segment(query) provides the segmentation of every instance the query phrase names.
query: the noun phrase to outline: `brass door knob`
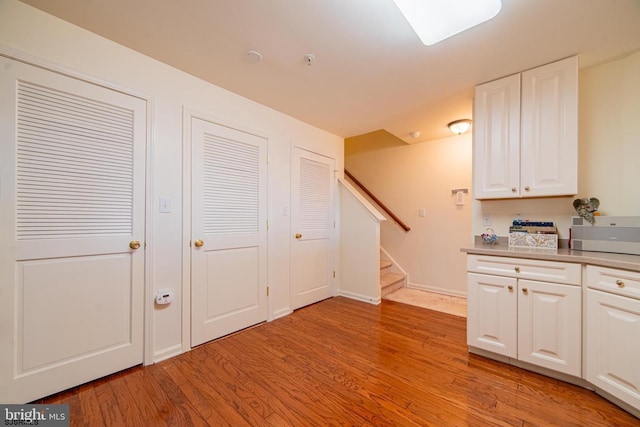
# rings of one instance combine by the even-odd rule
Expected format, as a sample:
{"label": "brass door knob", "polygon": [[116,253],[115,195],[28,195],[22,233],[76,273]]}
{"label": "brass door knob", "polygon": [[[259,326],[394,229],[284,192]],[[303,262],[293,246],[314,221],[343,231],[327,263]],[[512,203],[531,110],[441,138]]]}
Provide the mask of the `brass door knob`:
{"label": "brass door knob", "polygon": [[302,234],[298,233],[296,233],[295,236],[295,238],[299,240],[300,239],[302,238]]}
{"label": "brass door knob", "polygon": [[195,247],[202,247],[204,245],[204,241],[200,239],[196,239],[194,243]]}
{"label": "brass door knob", "polygon": [[139,241],[135,240],[131,240],[129,244],[129,247],[134,250],[139,249],[141,245]]}
{"label": "brass door knob", "polygon": [[520,267],[516,266],[514,269],[516,273],[520,273]]}
{"label": "brass door knob", "polygon": [[530,191],[530,187],[528,186],[526,186],[524,187],[525,191],[529,192]]}
{"label": "brass door knob", "polygon": [[512,285],[509,285],[508,288],[509,291],[513,291],[513,289],[514,289]]}
{"label": "brass door knob", "polygon": [[527,289],[526,287],[522,289],[522,291],[524,294],[528,294],[528,287]]}
{"label": "brass door knob", "polygon": [[618,279],[617,281],[616,279],[616,285],[620,288],[624,288],[625,285],[623,281]]}

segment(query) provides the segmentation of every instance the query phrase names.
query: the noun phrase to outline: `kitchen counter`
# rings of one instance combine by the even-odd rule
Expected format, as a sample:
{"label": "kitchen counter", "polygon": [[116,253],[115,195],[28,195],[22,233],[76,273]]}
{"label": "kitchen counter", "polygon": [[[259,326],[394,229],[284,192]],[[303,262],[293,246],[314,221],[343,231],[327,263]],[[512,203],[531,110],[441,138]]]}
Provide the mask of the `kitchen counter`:
{"label": "kitchen counter", "polygon": [[533,248],[511,247],[507,245],[496,245],[476,244],[469,247],[461,248],[460,251],[470,254],[496,256],[555,261],[595,265],[605,267],[622,269],[640,272],[640,255],[621,254],[585,251],[579,251],[568,249],[545,249]]}

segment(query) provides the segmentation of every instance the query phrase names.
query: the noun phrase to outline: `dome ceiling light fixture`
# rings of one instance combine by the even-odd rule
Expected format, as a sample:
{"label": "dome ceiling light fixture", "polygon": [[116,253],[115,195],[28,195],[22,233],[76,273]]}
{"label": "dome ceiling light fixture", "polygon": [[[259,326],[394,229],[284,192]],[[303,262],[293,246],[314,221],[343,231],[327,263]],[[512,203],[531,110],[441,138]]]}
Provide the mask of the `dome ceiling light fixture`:
{"label": "dome ceiling light fixture", "polygon": [[461,120],[456,120],[451,122],[447,125],[451,131],[455,134],[460,135],[468,131],[471,126],[472,121],[469,119],[459,119]]}
{"label": "dome ceiling light fixture", "polygon": [[425,45],[430,46],[493,18],[500,12],[502,5],[502,0],[393,0],[410,25]]}

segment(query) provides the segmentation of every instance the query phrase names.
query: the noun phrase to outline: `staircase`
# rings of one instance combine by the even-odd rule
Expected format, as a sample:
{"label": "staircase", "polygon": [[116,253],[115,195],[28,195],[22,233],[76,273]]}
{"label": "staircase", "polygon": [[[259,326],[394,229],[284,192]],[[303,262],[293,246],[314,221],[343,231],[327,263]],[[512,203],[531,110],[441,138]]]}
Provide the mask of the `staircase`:
{"label": "staircase", "polygon": [[380,273],[381,295],[383,298],[390,293],[405,286],[405,275],[398,273],[392,271],[393,262],[386,260],[380,260]]}

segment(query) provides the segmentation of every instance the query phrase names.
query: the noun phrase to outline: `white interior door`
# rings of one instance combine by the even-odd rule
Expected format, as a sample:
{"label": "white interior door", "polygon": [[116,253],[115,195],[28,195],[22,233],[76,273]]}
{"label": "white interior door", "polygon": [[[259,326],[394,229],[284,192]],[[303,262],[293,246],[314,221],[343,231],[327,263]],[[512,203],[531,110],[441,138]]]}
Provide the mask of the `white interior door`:
{"label": "white interior door", "polygon": [[[25,403],[143,362],[143,331],[146,102],[141,99],[8,59],[0,57],[0,182],[0,349],[0,403]],[[131,241],[140,241],[139,249]]]}
{"label": "white interior door", "polygon": [[293,151],[292,180],[292,198],[291,275],[292,305],[294,309],[317,302],[335,295],[334,276],[334,259],[333,238],[334,232],[333,201],[335,160],[330,158],[295,147]]}
{"label": "white interior door", "polygon": [[266,291],[267,285],[267,233],[266,229],[267,213],[267,139],[258,136],[192,117],[192,196],[191,287],[191,345],[195,346],[266,320],[268,311]]}

